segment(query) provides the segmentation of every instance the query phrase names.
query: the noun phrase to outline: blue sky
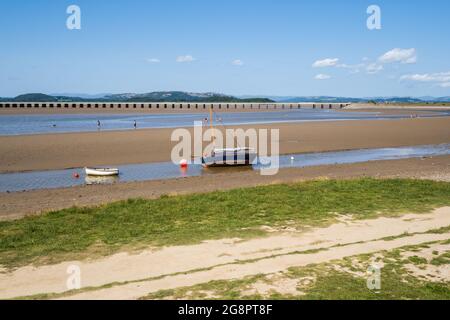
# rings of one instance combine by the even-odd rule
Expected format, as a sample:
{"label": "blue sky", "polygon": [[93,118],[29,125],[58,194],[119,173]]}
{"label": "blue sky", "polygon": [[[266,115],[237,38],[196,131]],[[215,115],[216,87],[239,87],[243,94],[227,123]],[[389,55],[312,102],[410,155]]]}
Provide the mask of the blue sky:
{"label": "blue sky", "polygon": [[[310,1],[288,0],[250,0],[242,1],[167,0],[163,1],[117,0],[17,0],[0,2],[0,96],[12,96],[29,92],[58,93],[111,93],[177,90],[200,92],[218,92],[237,95],[327,95],[360,97],[365,96],[441,96],[450,95],[450,1],[446,0],[370,0],[326,0]],[[381,9],[382,30],[369,30],[366,26],[367,6],[377,4]],[[81,30],[66,29],[67,7],[73,3],[81,8]]]}

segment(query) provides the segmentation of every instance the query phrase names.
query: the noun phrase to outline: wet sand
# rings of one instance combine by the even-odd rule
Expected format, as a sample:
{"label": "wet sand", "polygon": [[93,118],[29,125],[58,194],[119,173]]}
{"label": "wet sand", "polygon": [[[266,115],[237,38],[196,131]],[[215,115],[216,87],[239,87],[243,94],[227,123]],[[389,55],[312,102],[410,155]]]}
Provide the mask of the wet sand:
{"label": "wet sand", "polygon": [[327,178],[334,179],[369,177],[394,177],[428,179],[450,182],[450,156],[439,156],[441,157],[380,161],[374,161],[362,163],[320,166],[300,168],[281,169],[276,176],[262,176],[256,171],[233,168],[225,171],[219,169],[218,174],[168,180],[121,183],[110,185],[99,185],[8,193],[0,193],[0,220],[17,219],[28,215],[76,206],[88,206],[99,205],[114,201],[125,200],[131,198],[142,198],[153,199],[165,194],[171,195],[206,192],[244,187],[248,187],[268,184]]}
{"label": "wet sand", "polygon": [[[50,170],[90,166],[128,164],[170,161],[170,154],[175,143],[169,140],[174,129],[143,129],[139,130],[50,134],[15,136],[0,136],[0,172],[9,172],[33,170]],[[250,128],[265,129],[280,128],[280,153],[284,154],[343,150],[367,148],[394,147],[446,143],[450,142],[450,117],[391,120],[367,120],[316,122],[243,126],[244,129]]]}

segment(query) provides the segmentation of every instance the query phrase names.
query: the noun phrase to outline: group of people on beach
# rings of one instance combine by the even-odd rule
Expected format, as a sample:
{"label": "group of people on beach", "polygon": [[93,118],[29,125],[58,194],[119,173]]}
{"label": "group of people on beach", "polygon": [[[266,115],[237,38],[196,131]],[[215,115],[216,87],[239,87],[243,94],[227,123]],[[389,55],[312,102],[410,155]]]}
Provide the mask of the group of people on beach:
{"label": "group of people on beach", "polygon": [[[206,118],[202,119],[203,124],[206,125],[209,123],[210,123],[210,119]],[[215,120],[218,122],[221,122],[222,124],[222,119],[223,118],[219,117]]]}

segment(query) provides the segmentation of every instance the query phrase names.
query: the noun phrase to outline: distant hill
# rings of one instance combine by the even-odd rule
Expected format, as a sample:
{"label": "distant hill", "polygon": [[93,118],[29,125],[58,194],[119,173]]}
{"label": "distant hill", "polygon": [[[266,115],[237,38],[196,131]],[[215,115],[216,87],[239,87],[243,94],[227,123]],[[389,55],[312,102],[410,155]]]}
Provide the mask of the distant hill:
{"label": "distant hill", "polygon": [[450,96],[445,96],[447,97],[434,98],[437,99],[434,101],[439,102],[450,102]]}
{"label": "distant hill", "polygon": [[27,94],[20,95],[14,98],[0,98],[0,101],[25,102],[73,102],[77,101],[106,102],[262,102],[274,102],[273,100],[265,98],[255,98],[241,99],[233,96],[214,93],[196,93],[177,91],[166,91],[162,92],[154,92],[139,94],[133,93],[113,94],[100,97],[87,97],[55,96],[37,93]]}
{"label": "distant hill", "polygon": [[277,99],[276,102],[296,103],[307,102],[340,103],[365,103],[369,102],[384,103],[425,103],[429,102],[433,103],[442,102],[450,102],[450,97],[438,97],[440,98],[430,97],[417,98],[411,97],[368,97],[360,98],[344,97],[322,96],[303,96],[301,97],[290,97],[285,99],[281,98]]}
{"label": "distant hill", "polygon": [[363,100],[358,98],[342,97],[320,96],[305,96],[301,97],[292,97],[284,99],[283,98],[277,99],[277,102],[297,103],[306,102],[312,102],[337,103],[341,102],[343,103],[352,102],[356,103],[358,102],[362,102]]}
{"label": "distant hill", "polygon": [[77,96],[69,95],[48,95],[40,93],[33,93],[20,95],[14,98],[0,98],[1,102],[88,102],[86,101],[95,102],[203,102],[207,103],[218,102],[239,102],[270,103],[274,102],[297,103],[313,102],[322,103],[366,103],[370,102],[381,103],[450,103],[450,96],[442,97],[433,97],[429,96],[419,97],[365,97],[361,98],[347,97],[323,96],[301,96],[297,97],[291,96],[287,97],[279,96],[254,96],[248,95],[239,97],[217,93],[198,93],[178,91],[156,91],[158,92],[140,93],[131,93],[96,95],[77,94]]}
{"label": "distant hill", "polygon": [[11,100],[17,102],[26,102],[30,101],[35,102],[54,102],[58,101],[58,99],[52,96],[44,94],[38,93],[29,93],[31,94],[26,94],[20,95]]}
{"label": "distant hill", "polygon": [[[116,101],[143,102],[223,102],[240,101],[240,99],[235,97],[221,94],[213,93],[194,93],[178,91],[165,91],[161,92],[155,92],[140,94],[129,93],[121,94],[109,95],[104,97],[104,99]],[[271,101],[268,98],[267,101]]]}
{"label": "distant hill", "polygon": [[48,95],[50,95],[56,97],[76,97],[84,99],[88,99],[92,100],[93,99],[99,99],[103,98],[108,95],[111,95],[111,93],[102,93],[96,94],[76,93],[52,93]]}
{"label": "distant hill", "polygon": [[131,93],[111,95],[105,96],[104,99],[114,101],[141,102],[273,102],[273,100],[265,98],[261,98],[241,99],[233,96],[215,93],[197,93],[177,91],[165,91],[161,92],[155,92],[140,94]]}

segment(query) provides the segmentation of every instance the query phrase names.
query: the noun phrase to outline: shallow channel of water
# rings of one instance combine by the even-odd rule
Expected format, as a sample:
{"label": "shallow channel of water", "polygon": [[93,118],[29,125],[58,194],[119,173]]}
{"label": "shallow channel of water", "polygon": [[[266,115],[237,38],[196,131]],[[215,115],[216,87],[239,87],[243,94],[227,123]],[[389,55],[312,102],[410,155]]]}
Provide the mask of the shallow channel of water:
{"label": "shallow channel of water", "polygon": [[[241,170],[259,170],[267,167],[260,163],[266,163],[268,159],[259,159],[259,163],[247,168],[240,167],[216,168],[204,168],[198,164],[192,164],[185,170],[170,162],[121,165],[117,166],[120,170],[120,176],[111,178],[98,178],[86,177],[83,168],[61,170],[39,171],[0,174],[0,192],[12,192],[39,189],[46,189],[68,187],[89,184],[97,184],[153,180],[162,180],[193,176],[210,175],[227,172],[235,172]],[[450,154],[450,144],[442,144],[438,145],[430,145],[409,147],[366,149],[343,151],[284,155],[279,157],[279,168],[302,167],[336,164],[354,163],[379,160],[388,160],[446,155]],[[74,174],[78,174],[80,178],[74,178]]]}

